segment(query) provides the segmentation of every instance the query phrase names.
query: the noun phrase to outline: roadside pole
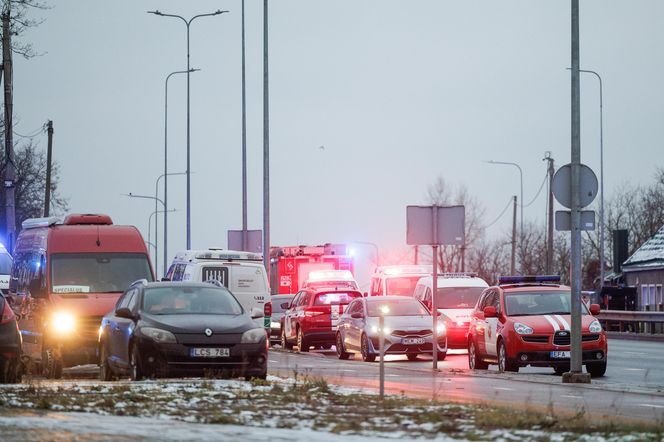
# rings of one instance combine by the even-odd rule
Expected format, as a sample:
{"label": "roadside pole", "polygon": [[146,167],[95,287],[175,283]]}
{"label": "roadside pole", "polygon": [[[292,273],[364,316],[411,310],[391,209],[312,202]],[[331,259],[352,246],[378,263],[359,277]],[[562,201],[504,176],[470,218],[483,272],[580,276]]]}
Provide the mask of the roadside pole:
{"label": "roadside pole", "polygon": [[264,84],[263,91],[263,262],[267,273],[268,281],[270,281],[270,213],[269,178],[269,94],[268,51],[268,0],[264,0],[263,35],[264,39],[263,68],[263,80]]}
{"label": "roadside pole", "polygon": [[48,120],[47,125],[47,133],[48,137],[47,150],[47,162],[46,177],[45,192],[44,213],[43,217],[49,217],[50,213],[51,185],[52,157],[53,124],[52,120]]}
{"label": "roadside pole", "polygon": [[379,318],[379,396],[381,400],[384,398],[384,381],[385,377],[384,358],[384,354],[385,338],[384,334],[385,320],[384,318],[386,306],[382,306]]}
{"label": "roadside pole", "polygon": [[[438,329],[437,290],[438,268],[438,246],[435,242],[432,246],[433,254],[432,291],[432,305],[433,337],[432,348],[433,366],[433,370],[438,370],[437,344],[438,340]],[[433,238],[438,239],[438,206],[434,205],[432,212],[432,218]]]}
{"label": "roadside pole", "polygon": [[12,254],[15,240],[16,225],[15,214],[15,186],[16,174],[14,158],[13,137],[13,69],[10,28],[10,12],[8,7],[2,16],[2,23],[3,27],[2,36],[2,40],[3,44],[2,53],[3,58],[2,63],[4,79],[4,96],[5,104],[4,108],[5,152],[5,165],[4,178],[6,225],[6,236],[5,240],[8,251]]}
{"label": "roadside pole", "polygon": [[512,235],[511,250],[510,273],[511,275],[515,275],[515,265],[516,243],[516,231],[517,209],[517,197],[516,194],[513,198],[513,212]]}
{"label": "roadside pole", "polygon": [[553,274],[553,228],[554,230],[553,222],[554,216],[553,212],[554,204],[554,197],[552,188],[554,172],[554,160],[551,156],[549,151],[544,159],[548,162],[547,172],[549,176],[548,208],[547,235],[547,244],[546,267],[546,273],[549,275]]}

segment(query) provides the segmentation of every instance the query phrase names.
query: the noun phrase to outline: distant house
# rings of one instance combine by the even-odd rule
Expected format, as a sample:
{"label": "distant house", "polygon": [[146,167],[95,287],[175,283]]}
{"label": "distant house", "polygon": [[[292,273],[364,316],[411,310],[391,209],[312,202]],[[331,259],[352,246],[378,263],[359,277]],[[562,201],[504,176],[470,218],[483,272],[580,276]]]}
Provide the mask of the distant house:
{"label": "distant house", "polygon": [[626,285],[632,286],[636,287],[639,295],[637,299],[637,309],[654,311],[663,309],[663,293],[662,289],[664,282],[664,227],[663,225],[653,237],[648,240],[631,256],[622,264],[622,270]]}

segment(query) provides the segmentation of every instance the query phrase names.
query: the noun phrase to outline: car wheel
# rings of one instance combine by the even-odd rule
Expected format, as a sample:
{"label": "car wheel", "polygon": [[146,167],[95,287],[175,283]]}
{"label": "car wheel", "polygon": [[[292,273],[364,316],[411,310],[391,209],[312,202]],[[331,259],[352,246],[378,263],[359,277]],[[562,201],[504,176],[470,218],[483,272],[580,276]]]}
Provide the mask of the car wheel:
{"label": "car wheel", "polygon": [[54,349],[50,348],[44,351],[42,357],[43,361],[44,373],[45,377],[49,379],[58,379],[62,378],[63,362],[62,360]]}
{"label": "car wheel", "polygon": [[555,366],[554,369],[555,374],[559,376],[562,376],[565,372],[569,372],[570,370],[570,366]]}
{"label": "car wheel", "polygon": [[477,352],[477,348],[474,341],[470,339],[468,348],[469,368],[472,370],[476,370],[480,369],[485,370],[488,368],[488,364],[482,360]]}
{"label": "car wheel", "polygon": [[363,334],[361,338],[361,351],[362,359],[367,362],[371,362],[375,361],[377,355],[369,353],[369,343],[366,334]]}
{"label": "car wheel", "polygon": [[19,369],[19,358],[11,358],[9,359],[5,359],[0,365],[0,383],[12,384],[15,383],[20,382]]}
{"label": "car wheel", "polygon": [[140,353],[137,345],[133,345],[131,348],[130,359],[130,377],[132,381],[139,381],[143,379],[144,375]]}
{"label": "car wheel", "polygon": [[507,355],[506,348],[504,343],[501,339],[498,344],[498,367],[500,372],[518,372],[519,367],[515,365],[508,360]]}
{"label": "car wheel", "polygon": [[297,328],[297,341],[298,351],[301,352],[308,352],[309,350],[309,346],[305,339],[304,335],[301,328]]}
{"label": "car wheel", "polygon": [[345,349],[342,337],[340,332],[337,332],[336,337],[336,351],[339,359],[344,360],[345,360],[349,359],[350,355],[350,353],[346,352]]}
{"label": "car wheel", "polygon": [[100,350],[100,381],[112,381],[114,376],[112,368],[109,365],[106,344],[102,342]]}
{"label": "car wheel", "polygon": [[438,351],[437,354],[437,360],[440,361],[444,361],[446,357],[447,353],[448,352],[444,352]]}
{"label": "car wheel", "polygon": [[285,332],[285,331],[282,327],[281,336],[281,346],[283,349],[292,350],[293,346],[293,345],[288,342]]}
{"label": "car wheel", "polygon": [[607,366],[606,360],[601,362],[594,362],[586,364],[586,370],[591,376],[593,378],[603,377],[605,374]]}
{"label": "car wheel", "polygon": [[419,354],[409,353],[411,354],[407,354],[407,359],[410,361],[416,361],[418,358]]}

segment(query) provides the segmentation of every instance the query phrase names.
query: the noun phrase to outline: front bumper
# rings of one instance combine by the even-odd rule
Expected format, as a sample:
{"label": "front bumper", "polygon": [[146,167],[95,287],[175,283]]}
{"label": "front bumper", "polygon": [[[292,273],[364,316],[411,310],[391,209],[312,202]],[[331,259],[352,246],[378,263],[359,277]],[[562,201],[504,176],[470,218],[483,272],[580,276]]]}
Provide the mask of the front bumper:
{"label": "front bumper", "polygon": [[[548,367],[569,366],[570,362],[570,358],[564,358],[552,357],[552,352],[570,352],[570,345],[552,345],[554,336],[547,336],[547,341],[541,343],[527,342],[528,335],[524,336],[515,336],[517,345],[508,350],[508,358],[516,364],[522,366]],[[582,364],[607,362],[607,347],[606,336],[603,334],[592,334],[584,333],[582,336]]]}
{"label": "front bumper", "polygon": [[[265,340],[255,344],[217,344],[208,342],[204,344],[162,344],[146,338],[138,338],[136,342],[138,346],[142,361],[142,366],[147,373],[162,376],[170,376],[178,374],[201,373],[208,371],[222,372],[231,375],[256,376],[265,376],[267,372],[267,349]],[[216,348],[229,348],[229,356],[216,358],[198,357],[191,357],[191,349],[203,347]]]}
{"label": "front bumper", "polygon": [[[385,350],[385,354],[394,354],[396,355],[411,354],[433,353],[433,348],[432,343],[433,339],[433,335],[421,336],[399,336],[389,335],[384,339]],[[438,337],[438,352],[447,352],[448,349],[447,336],[443,335]],[[372,348],[370,353],[379,353],[379,336],[370,336],[370,340]],[[423,340],[424,342],[416,344],[406,344],[403,339],[411,339],[413,338],[418,338]]]}

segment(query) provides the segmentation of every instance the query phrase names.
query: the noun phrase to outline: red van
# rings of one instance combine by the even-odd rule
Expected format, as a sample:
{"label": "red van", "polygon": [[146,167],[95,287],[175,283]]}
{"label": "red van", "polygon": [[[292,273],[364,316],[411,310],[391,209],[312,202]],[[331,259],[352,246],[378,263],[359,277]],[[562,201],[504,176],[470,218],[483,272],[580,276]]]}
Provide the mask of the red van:
{"label": "red van", "polygon": [[48,378],[60,378],[64,367],[98,362],[97,345],[101,318],[113,308],[118,298],[131,283],[140,279],[155,280],[146,246],[138,229],[132,226],[115,226],[108,215],[76,215],[68,215],[61,224],[56,217],[25,220],[16,242],[9,292],[20,315],[19,325],[23,338],[23,354],[30,357]]}

